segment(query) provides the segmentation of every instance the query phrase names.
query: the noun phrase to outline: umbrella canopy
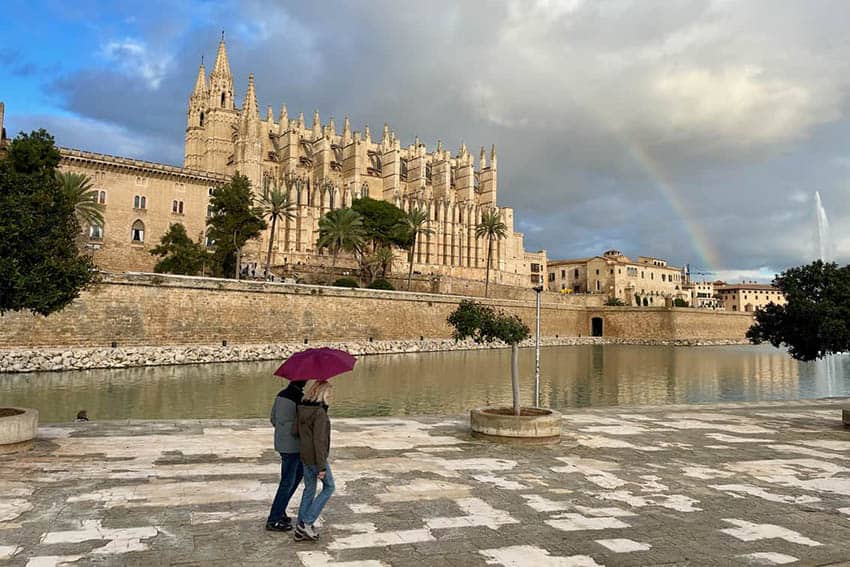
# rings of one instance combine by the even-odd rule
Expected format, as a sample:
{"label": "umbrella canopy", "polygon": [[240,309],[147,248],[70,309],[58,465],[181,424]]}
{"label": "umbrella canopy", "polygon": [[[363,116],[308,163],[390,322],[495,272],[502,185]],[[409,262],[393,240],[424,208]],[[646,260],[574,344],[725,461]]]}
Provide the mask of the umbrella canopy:
{"label": "umbrella canopy", "polygon": [[322,381],[327,380],[335,376],[352,370],[356,362],[356,357],[342,350],[329,348],[312,348],[293,354],[275,371],[273,375],[285,378],[291,381],[302,381],[315,380]]}

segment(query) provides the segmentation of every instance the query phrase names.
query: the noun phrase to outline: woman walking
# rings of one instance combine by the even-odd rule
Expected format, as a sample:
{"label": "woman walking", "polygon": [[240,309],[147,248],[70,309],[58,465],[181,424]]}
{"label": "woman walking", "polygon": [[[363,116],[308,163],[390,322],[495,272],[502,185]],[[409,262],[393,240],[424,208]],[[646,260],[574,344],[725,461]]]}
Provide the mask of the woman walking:
{"label": "woman walking", "polygon": [[274,440],[275,450],[279,452],[281,457],[281,478],[266,524],[266,530],[286,532],[293,529],[291,520],[286,514],[286,509],[303,476],[303,468],[301,460],[299,438],[293,435],[293,429],[296,419],[297,406],[303,398],[304,382],[291,382],[288,386],[277,394],[271,412],[271,422],[275,427]]}
{"label": "woman walking", "polygon": [[[294,432],[300,439],[300,454],[303,467],[304,489],[294,533],[295,541],[309,540],[314,541],[320,537],[314,525],[335,489],[334,481],[328,459],[330,444],[330,422],[327,414],[328,404],[332,391],[332,385],[326,381],[317,381],[312,383],[298,406]],[[322,490],[317,496],[316,492],[318,480],[322,482]]]}

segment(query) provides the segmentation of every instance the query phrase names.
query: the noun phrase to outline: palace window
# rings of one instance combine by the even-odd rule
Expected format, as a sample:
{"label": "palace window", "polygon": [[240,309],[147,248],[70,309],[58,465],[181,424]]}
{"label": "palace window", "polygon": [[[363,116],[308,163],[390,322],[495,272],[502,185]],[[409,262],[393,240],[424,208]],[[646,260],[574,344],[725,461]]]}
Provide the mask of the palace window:
{"label": "palace window", "polygon": [[552,282],[555,281],[555,275],[557,275],[553,272],[550,272],[548,281]]}
{"label": "palace window", "polygon": [[211,230],[207,229],[205,236],[205,241],[206,247],[211,248],[215,246],[215,241],[212,237],[211,234]]}
{"label": "palace window", "polygon": [[137,195],[135,196],[134,197],[134,208],[137,209],[146,209],[146,197],[144,196]]}
{"label": "palace window", "polygon": [[184,210],[184,203],[182,200],[178,201],[179,200],[173,200],[172,203],[172,213],[175,214],[183,214]]}
{"label": "palace window", "polygon": [[141,220],[137,220],[132,224],[131,235],[131,241],[134,243],[144,243],[145,229],[144,224]]}
{"label": "palace window", "polygon": [[576,269],[574,271],[574,279],[578,279],[579,277],[579,271],[580,270]]}
{"label": "palace window", "polygon": [[561,279],[565,279],[566,277],[566,270],[562,269],[561,272]]}
{"label": "palace window", "polygon": [[98,192],[97,198],[97,202],[100,204],[106,204],[106,192],[102,190]]}
{"label": "palace window", "polygon": [[103,240],[103,225],[94,223],[89,226],[89,230],[88,232],[90,240]]}

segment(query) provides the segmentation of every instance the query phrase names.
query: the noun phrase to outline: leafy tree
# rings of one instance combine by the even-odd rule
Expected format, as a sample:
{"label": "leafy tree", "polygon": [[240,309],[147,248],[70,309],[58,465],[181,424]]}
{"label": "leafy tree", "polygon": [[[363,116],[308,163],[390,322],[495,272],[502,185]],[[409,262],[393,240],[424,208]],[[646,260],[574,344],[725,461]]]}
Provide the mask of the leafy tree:
{"label": "leafy tree", "polygon": [[372,281],[378,273],[384,278],[391,272],[394,255],[392,249],[388,246],[383,246],[376,249],[373,253],[363,257],[361,261],[361,265],[368,281]]}
{"label": "leafy tree", "polygon": [[73,204],[78,221],[81,226],[87,225],[103,226],[104,222],[103,211],[103,206],[97,202],[98,191],[94,189],[91,179],[87,175],[70,172],[62,172],[56,171],[55,175],[58,182]]}
{"label": "leafy tree", "polygon": [[260,199],[260,206],[263,216],[271,220],[271,225],[265,270],[265,276],[269,277],[271,273],[270,269],[273,244],[276,233],[276,226],[279,220],[289,219],[290,220],[295,218],[295,204],[292,203],[287,192],[281,188],[280,184],[275,183],[272,187],[265,189],[263,194]]}
{"label": "leafy tree", "polygon": [[81,255],[75,241],[82,230],[75,209],[76,204],[57,180],[55,171],[61,157],[51,136],[44,129],[27,134],[19,134],[9,145],[5,154],[0,156],[0,274],[0,312],[26,310],[46,316],[63,308],[79,295],[83,288],[94,280],[95,274],[91,259]]}
{"label": "leafy tree", "polygon": [[674,307],[688,307],[689,303],[683,299],[678,297],[674,299],[673,304]]}
{"label": "leafy tree", "polygon": [[615,297],[610,297],[606,300],[605,305],[608,306],[623,306],[625,305],[623,301],[619,298]]}
{"label": "leafy tree", "polygon": [[367,287],[368,289],[387,290],[395,290],[394,286],[387,280],[383,278],[378,278],[371,282]]}
{"label": "leafy tree", "polygon": [[500,240],[507,237],[507,226],[501,219],[501,217],[497,209],[493,209],[483,212],[480,223],[475,227],[475,234],[477,238],[487,238],[488,244],[486,262],[485,297],[488,297],[489,287],[489,276],[491,261],[493,240]]}
{"label": "leafy tree", "polygon": [[179,223],[171,224],[168,230],[162,237],[159,244],[151,250],[151,254],[162,257],[155,266],[154,271],[158,273],[167,273],[187,275],[195,275],[202,270],[208,254],[204,246],[191,240],[187,234],[184,226]]}
{"label": "leafy tree", "polygon": [[332,255],[332,266],[335,266],[339,251],[355,253],[362,249],[364,242],[364,235],[363,220],[359,213],[349,208],[342,208],[329,211],[319,219],[319,235],[316,246],[320,249],[328,248]]}
{"label": "leafy tree", "polygon": [[820,358],[826,355],[850,350],[850,266],[840,267],[836,264],[817,261],[807,265],[788,269],[774,279],[774,284],[784,295],[787,302],[783,305],[771,303],[755,312],[755,324],[747,331],[747,338],[756,345],[766,341],[776,347],[785,345],[793,358],[806,361]]}
{"label": "leafy tree", "polygon": [[481,304],[471,300],[463,300],[455,311],[448,317],[447,321],[454,329],[453,336],[457,341],[470,337],[477,343],[490,343],[498,339],[510,345],[512,356],[511,370],[514,415],[521,416],[519,388],[518,351],[518,343],[530,337],[530,328],[515,315],[510,315],[486,305]]}
{"label": "leafy tree", "polygon": [[353,201],[351,208],[361,215],[364,232],[364,238],[372,243],[373,251],[379,247],[394,246],[407,249],[411,242],[411,236],[407,229],[407,216],[405,212],[390,202],[364,197]]}
{"label": "leafy tree", "polygon": [[411,288],[415,249],[417,240],[420,235],[428,235],[433,233],[434,230],[424,225],[429,222],[428,213],[424,210],[416,208],[408,212],[405,219],[407,226],[407,230],[411,238],[411,242],[408,251],[409,269],[407,286],[408,292]]}
{"label": "leafy tree", "polygon": [[238,280],[241,261],[241,250],[247,241],[258,236],[267,226],[262,208],[255,206],[250,180],[237,172],[229,183],[214,190],[210,204],[212,216],[207,220],[210,238],[216,242],[215,259],[221,274],[233,273]]}

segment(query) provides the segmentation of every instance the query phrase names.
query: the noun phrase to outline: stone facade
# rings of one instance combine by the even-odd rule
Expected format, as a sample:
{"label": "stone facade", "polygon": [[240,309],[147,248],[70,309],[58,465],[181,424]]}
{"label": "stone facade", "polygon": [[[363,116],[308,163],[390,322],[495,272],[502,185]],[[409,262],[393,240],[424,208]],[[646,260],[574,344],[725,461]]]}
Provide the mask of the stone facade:
{"label": "stone facade", "polygon": [[715,282],[705,281],[699,282],[691,281],[684,284],[683,288],[689,297],[688,301],[689,305],[696,308],[713,309],[720,309],[724,307],[721,301],[716,295]]}
{"label": "stone facade", "polygon": [[157,245],[171,224],[182,223],[191,238],[204,242],[207,210],[212,189],[226,182],[228,178],[219,175],[149,162],[62,148],[60,169],[87,175],[93,181],[93,188],[98,191],[98,199],[104,208],[104,224],[100,227],[85,227],[87,238],[86,249],[97,265],[113,271],[152,271],[157,259],[149,251]]}
{"label": "stone facade", "polygon": [[750,282],[744,282],[740,284],[721,285],[717,286],[717,294],[724,308],[728,311],[752,312],[771,303],[782,305],[786,303],[784,295],[775,286]]}
{"label": "stone facade", "polygon": [[600,294],[612,298],[618,298],[626,305],[636,305],[639,299],[643,306],[663,307],[671,300],[677,298],[689,299],[683,288],[687,278],[680,268],[668,266],[666,261],[651,257],[639,256],[636,262],[616,250],[608,250],[600,256],[578,259],[549,261],[548,266],[548,290],[566,293],[581,293]]}
{"label": "stone facade", "polygon": [[[136,346],[237,343],[256,344],[331,341],[408,340],[450,338],[451,330],[445,319],[465,297],[432,294],[251,282],[189,277],[130,274],[104,275],[102,283],[86,292],[64,310],[47,318],[26,313],[7,313],[0,328],[0,348],[67,346],[85,347]],[[545,302],[541,311],[541,335],[551,337],[589,336],[597,323],[603,337],[656,340],[701,340],[742,339],[752,322],[751,314],[684,309],[601,307]],[[532,329],[536,314],[533,301],[490,300],[490,304],[520,316]]]}
{"label": "stone facade", "polygon": [[[418,138],[405,148],[387,124],[374,140],[368,124],[362,132],[353,130],[347,115],[339,132],[332,116],[323,124],[317,109],[308,127],[302,114],[291,118],[284,103],[276,117],[271,105],[261,119],[253,78],[251,74],[241,109],[237,107],[225,43],[222,37],[212,72],[208,76],[202,63],[188,105],[184,166],[189,169],[209,171],[229,176],[238,171],[248,177],[256,189],[276,184],[287,191],[297,209],[295,218],[278,224],[273,247],[273,265],[328,263],[314,247],[319,218],[329,210],[351,205],[353,200],[365,196],[394,203],[405,211],[417,208],[427,211],[431,234],[420,237],[414,256],[416,272],[474,279],[484,279],[488,242],[475,237],[475,226],[485,210],[497,209],[508,228],[506,239],[494,243],[490,278],[497,283],[527,287],[541,284],[546,264],[545,252],[529,253],[524,250],[523,234],[514,231],[514,210],[497,205],[498,161],[495,146],[486,151],[482,146],[477,162],[464,143],[455,154],[438,142],[430,152]],[[257,260],[268,246],[268,231],[246,250],[246,261]],[[399,252],[399,265],[407,265],[406,253]]]}

